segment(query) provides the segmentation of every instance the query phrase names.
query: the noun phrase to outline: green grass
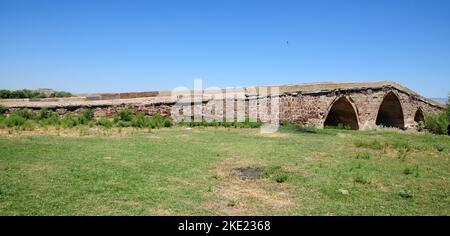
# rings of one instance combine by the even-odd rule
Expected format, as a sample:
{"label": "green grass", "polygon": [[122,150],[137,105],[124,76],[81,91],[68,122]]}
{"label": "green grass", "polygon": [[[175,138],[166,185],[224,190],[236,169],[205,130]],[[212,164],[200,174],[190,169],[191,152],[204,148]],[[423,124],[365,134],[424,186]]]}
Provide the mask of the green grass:
{"label": "green grass", "polygon": [[[306,128],[286,126],[274,134],[260,134],[258,129],[211,127],[195,127],[189,130],[184,127],[153,129],[89,127],[84,125],[79,130],[62,128],[45,130],[21,131],[6,127],[0,130],[0,215],[233,215],[450,215],[450,209],[450,137],[399,131],[358,131]],[[265,168],[257,180],[242,180],[235,175],[233,170],[240,167]],[[349,194],[341,194],[341,190],[346,190]]]}

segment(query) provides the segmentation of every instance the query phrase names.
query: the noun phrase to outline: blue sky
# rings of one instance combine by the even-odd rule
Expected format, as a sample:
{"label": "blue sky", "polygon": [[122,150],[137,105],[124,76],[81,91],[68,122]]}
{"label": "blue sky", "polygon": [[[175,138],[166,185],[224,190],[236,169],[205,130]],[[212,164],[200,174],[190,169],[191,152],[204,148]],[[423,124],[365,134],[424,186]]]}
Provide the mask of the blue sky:
{"label": "blue sky", "polygon": [[45,1],[0,0],[0,88],[14,89],[29,88],[51,88],[76,92],[106,92],[168,90],[178,86],[192,87],[194,78],[203,78],[205,87],[214,86],[221,87],[333,81],[371,81],[394,80],[428,97],[446,97],[450,89],[450,1],[379,1],[360,0],[356,1],[236,1],[232,0],[214,1],[136,1]]}

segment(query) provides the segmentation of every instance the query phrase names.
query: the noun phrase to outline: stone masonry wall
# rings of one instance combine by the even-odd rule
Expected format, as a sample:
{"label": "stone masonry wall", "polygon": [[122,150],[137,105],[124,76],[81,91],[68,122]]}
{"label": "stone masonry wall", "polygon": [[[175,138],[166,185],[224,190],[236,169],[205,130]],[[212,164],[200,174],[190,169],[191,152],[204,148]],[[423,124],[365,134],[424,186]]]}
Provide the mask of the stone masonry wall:
{"label": "stone masonry wall", "polygon": [[[390,87],[374,89],[370,88],[360,89],[335,90],[302,94],[301,92],[282,93],[279,97],[279,107],[271,107],[271,100],[266,97],[249,96],[237,99],[219,100],[211,99],[207,101],[202,100],[194,104],[188,103],[181,106],[175,105],[174,101],[164,102],[121,103],[110,105],[93,105],[95,118],[104,117],[112,118],[122,109],[128,108],[136,114],[142,112],[146,115],[160,114],[164,116],[178,115],[172,116],[176,121],[187,120],[193,119],[210,121],[214,120],[220,121],[224,118],[241,121],[245,119],[267,121],[273,113],[279,112],[279,122],[286,122],[313,126],[322,128],[329,112],[335,101],[344,96],[352,106],[356,115],[359,129],[365,130],[375,128],[378,112],[385,96],[393,92],[400,102],[404,120],[404,128],[413,129],[418,125],[414,118],[418,108],[425,112],[435,112],[441,110],[442,106],[431,103],[418,96],[409,94],[401,90]],[[62,116],[68,113],[80,114],[84,106],[51,107]],[[193,112],[197,109],[201,111],[201,116],[195,117]],[[8,109],[9,113],[22,107],[12,107]],[[267,109],[267,115],[262,116],[260,111]],[[32,107],[32,109],[40,109],[40,107]]]}

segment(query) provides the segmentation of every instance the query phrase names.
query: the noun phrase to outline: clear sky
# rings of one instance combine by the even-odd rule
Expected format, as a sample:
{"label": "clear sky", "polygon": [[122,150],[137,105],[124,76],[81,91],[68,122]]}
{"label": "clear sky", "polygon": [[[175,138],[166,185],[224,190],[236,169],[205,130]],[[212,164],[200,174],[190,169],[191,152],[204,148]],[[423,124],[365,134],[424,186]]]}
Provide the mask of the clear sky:
{"label": "clear sky", "polygon": [[102,1],[45,1],[0,0],[0,88],[12,89],[33,88],[51,88],[76,92],[106,92],[168,90],[178,86],[192,87],[194,78],[203,78],[205,87],[214,86],[222,87],[334,81],[371,81],[394,80],[428,97],[446,97],[450,89],[450,0],[400,1],[363,0],[353,1],[280,1],[246,0],[198,1],[139,1],[135,0],[121,1],[106,0]]}

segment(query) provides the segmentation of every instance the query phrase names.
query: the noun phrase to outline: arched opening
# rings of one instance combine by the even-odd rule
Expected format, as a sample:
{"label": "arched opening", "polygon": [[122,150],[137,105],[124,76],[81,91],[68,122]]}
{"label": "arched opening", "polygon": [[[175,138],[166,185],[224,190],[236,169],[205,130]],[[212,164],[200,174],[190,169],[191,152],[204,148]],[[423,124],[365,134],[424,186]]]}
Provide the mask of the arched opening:
{"label": "arched opening", "polygon": [[419,108],[416,112],[414,117],[414,121],[417,123],[423,122],[424,121],[424,117],[423,112],[421,108]]}
{"label": "arched opening", "polygon": [[393,127],[397,128],[404,129],[404,119],[402,107],[400,102],[397,96],[392,92],[391,92],[385,96],[382,103],[381,104],[378,113],[376,121],[376,125],[381,125],[387,127]]}
{"label": "arched opening", "polygon": [[354,130],[358,130],[359,128],[357,116],[355,110],[352,105],[344,96],[335,101],[329,111],[326,119],[324,125],[326,127],[337,127],[341,126],[343,127],[347,127]]}

